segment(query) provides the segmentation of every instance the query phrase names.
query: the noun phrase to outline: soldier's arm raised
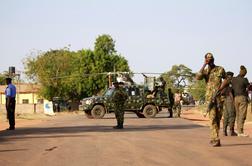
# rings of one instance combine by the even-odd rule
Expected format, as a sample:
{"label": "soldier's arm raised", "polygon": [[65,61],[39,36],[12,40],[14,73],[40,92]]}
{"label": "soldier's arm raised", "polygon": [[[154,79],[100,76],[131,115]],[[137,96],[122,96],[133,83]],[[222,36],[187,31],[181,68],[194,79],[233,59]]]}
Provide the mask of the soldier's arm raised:
{"label": "soldier's arm raised", "polygon": [[196,75],[196,79],[198,80],[202,80],[204,77],[204,70],[207,64],[206,61],[205,62],[200,70]]}

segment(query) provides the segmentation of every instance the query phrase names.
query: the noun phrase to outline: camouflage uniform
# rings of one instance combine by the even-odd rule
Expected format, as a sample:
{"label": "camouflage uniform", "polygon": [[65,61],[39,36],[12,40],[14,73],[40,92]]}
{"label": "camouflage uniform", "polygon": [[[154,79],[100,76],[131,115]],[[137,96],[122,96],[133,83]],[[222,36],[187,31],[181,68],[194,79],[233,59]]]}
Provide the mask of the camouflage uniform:
{"label": "camouflage uniform", "polygon": [[224,109],[223,118],[224,116],[223,123],[223,131],[225,136],[227,136],[227,127],[229,126],[231,136],[235,136],[237,134],[234,131],[235,120],[236,116],[234,104],[234,98],[232,92],[232,88],[230,87],[228,87],[224,89],[223,94],[225,98],[224,105]]}
{"label": "camouflage uniform", "polygon": [[117,85],[116,84],[115,88],[112,98],[112,102],[114,102],[115,112],[115,116],[117,120],[117,126],[114,127],[116,128],[123,128],[124,118],[124,104],[127,99],[127,95],[122,88],[116,86],[119,86]]}
{"label": "camouflage uniform", "polygon": [[[222,77],[224,80],[225,76],[225,71],[223,67],[219,66],[216,66],[210,70],[209,68],[204,69],[204,71],[197,74],[197,78],[200,79],[205,79],[205,80],[207,84],[206,89],[206,103],[208,106],[212,99],[212,96],[217,92],[219,87],[220,87],[222,82]],[[213,107],[211,109],[209,112],[210,126],[210,133],[211,141],[219,141],[219,135],[220,123],[222,115],[223,105],[223,99],[219,96],[215,99],[217,100],[217,104]]]}

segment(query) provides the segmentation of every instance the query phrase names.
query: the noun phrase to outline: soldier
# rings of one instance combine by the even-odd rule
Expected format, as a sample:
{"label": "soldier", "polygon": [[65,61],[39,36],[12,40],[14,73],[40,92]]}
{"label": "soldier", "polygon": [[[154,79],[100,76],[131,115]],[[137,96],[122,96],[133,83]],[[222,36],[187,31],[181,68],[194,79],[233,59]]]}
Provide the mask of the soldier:
{"label": "soldier", "polygon": [[173,116],[173,111],[174,99],[174,95],[171,90],[171,88],[168,88],[168,100],[169,106],[168,104],[169,117],[167,118],[172,118]]}
{"label": "soldier", "polygon": [[[227,136],[227,127],[229,126],[230,131],[230,135],[233,136],[237,136],[237,135],[234,130],[235,120],[236,115],[235,111],[234,100],[233,91],[231,81],[228,86],[224,89],[223,88],[222,94],[225,98],[224,103],[224,110],[223,117],[224,115],[223,124],[223,132],[224,136]],[[229,72],[226,73],[227,79],[232,80],[234,73],[229,71]]]}
{"label": "soldier", "polygon": [[[204,78],[207,84],[206,89],[206,102],[208,106],[211,102],[212,102],[213,98],[218,91],[222,90],[226,82],[226,81],[222,83],[222,79],[225,79],[225,75],[226,75],[224,68],[220,66],[216,66],[214,63],[214,58],[212,54],[213,53],[207,53],[205,56],[205,61],[202,67],[198,73],[196,75],[196,79],[200,80]],[[220,122],[222,115],[221,101],[219,96],[218,96],[214,99],[215,101],[214,106],[210,108],[209,113],[210,124],[211,138],[210,144],[214,147],[221,146],[220,142],[219,133],[220,126]]]}
{"label": "soldier", "polygon": [[124,104],[127,99],[127,95],[124,91],[120,85],[124,84],[120,82],[121,83],[116,82],[112,85],[114,85],[115,89],[113,93],[112,100],[113,103],[114,101],[115,112],[115,116],[117,120],[117,126],[115,126],[112,128],[119,129],[123,129],[124,117]]}
{"label": "soldier", "polygon": [[248,100],[248,94],[247,89],[249,86],[249,82],[247,78],[244,78],[247,72],[246,68],[242,65],[241,67],[240,65],[240,70],[239,75],[233,78],[232,81],[232,86],[234,91],[235,101],[235,105],[237,120],[237,124],[238,136],[245,137],[249,136],[248,135],[244,133],[243,129],[247,114]]}
{"label": "soldier", "polygon": [[181,111],[181,104],[182,96],[180,92],[179,91],[178,89],[174,96],[174,103],[175,117],[180,117]]}
{"label": "soldier", "polygon": [[6,106],[7,114],[7,118],[9,121],[9,128],[6,130],[15,130],[15,109],[16,99],[15,101],[16,93],[16,88],[12,83],[12,79],[10,78],[6,78],[6,81],[7,87],[5,91],[6,99]]}

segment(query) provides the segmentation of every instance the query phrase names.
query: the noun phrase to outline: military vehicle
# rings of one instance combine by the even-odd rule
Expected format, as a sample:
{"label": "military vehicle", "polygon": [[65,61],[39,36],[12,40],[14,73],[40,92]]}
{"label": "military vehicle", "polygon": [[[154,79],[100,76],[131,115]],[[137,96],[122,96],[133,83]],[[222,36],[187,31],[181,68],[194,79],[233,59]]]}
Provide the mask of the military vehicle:
{"label": "military vehicle", "polygon": [[[130,111],[136,113],[138,117],[153,118],[155,117],[158,112],[162,110],[163,107],[167,108],[169,104],[169,100],[166,93],[165,93],[160,89],[156,85],[152,92],[146,83],[145,85],[147,86],[141,87],[135,85],[125,86],[123,87],[127,94],[128,94],[128,98],[126,102],[124,107],[126,111]],[[103,118],[106,113],[110,113],[114,112],[114,108],[112,100],[111,102],[112,95],[114,91],[114,87],[109,87],[102,96],[95,96],[87,98],[84,98],[79,106],[79,110],[84,111],[87,117],[89,118],[93,118],[98,119]],[[152,80],[149,85],[152,86],[154,85]]]}

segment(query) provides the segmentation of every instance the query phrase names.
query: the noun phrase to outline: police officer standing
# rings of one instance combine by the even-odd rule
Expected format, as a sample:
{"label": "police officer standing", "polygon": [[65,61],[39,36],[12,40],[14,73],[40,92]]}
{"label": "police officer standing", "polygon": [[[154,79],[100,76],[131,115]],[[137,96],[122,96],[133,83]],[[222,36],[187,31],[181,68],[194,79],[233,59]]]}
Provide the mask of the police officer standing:
{"label": "police officer standing", "polygon": [[[198,73],[196,75],[196,79],[200,80],[203,79],[207,82],[206,89],[206,100],[208,106],[211,102],[212,102],[214,94],[223,89],[223,85],[222,80],[226,78],[226,74],[224,68],[220,66],[215,65],[214,62],[214,58],[212,54],[213,53],[207,53],[205,56],[205,61],[202,67]],[[219,135],[220,123],[222,115],[221,101],[219,96],[218,95],[215,99],[214,106],[209,110],[210,128],[210,138],[211,136],[210,144],[214,147],[222,146],[221,145]],[[224,83],[227,82],[226,80]]]}
{"label": "police officer standing", "polygon": [[9,121],[9,128],[6,130],[15,130],[15,109],[16,99],[15,101],[16,93],[16,88],[12,83],[12,79],[10,78],[6,78],[6,81],[7,87],[5,91],[6,101],[6,103],[7,117]]}
{"label": "police officer standing", "polygon": [[249,82],[247,78],[245,78],[245,75],[248,73],[244,65],[240,66],[240,70],[239,75],[233,78],[232,81],[232,87],[234,91],[235,101],[235,105],[237,120],[237,124],[238,136],[243,137],[247,137],[248,135],[244,133],[243,129],[247,114],[248,100],[248,91],[247,91],[249,87]]}
{"label": "police officer standing", "polygon": [[121,83],[116,82],[114,83],[113,84],[115,88],[112,96],[112,102],[114,103],[115,111],[115,116],[117,120],[117,126],[115,126],[112,128],[119,129],[123,129],[124,117],[124,106],[126,99],[127,101],[127,96],[126,91],[125,93],[122,87],[120,87],[121,84],[121,86],[124,84],[120,82]]}

